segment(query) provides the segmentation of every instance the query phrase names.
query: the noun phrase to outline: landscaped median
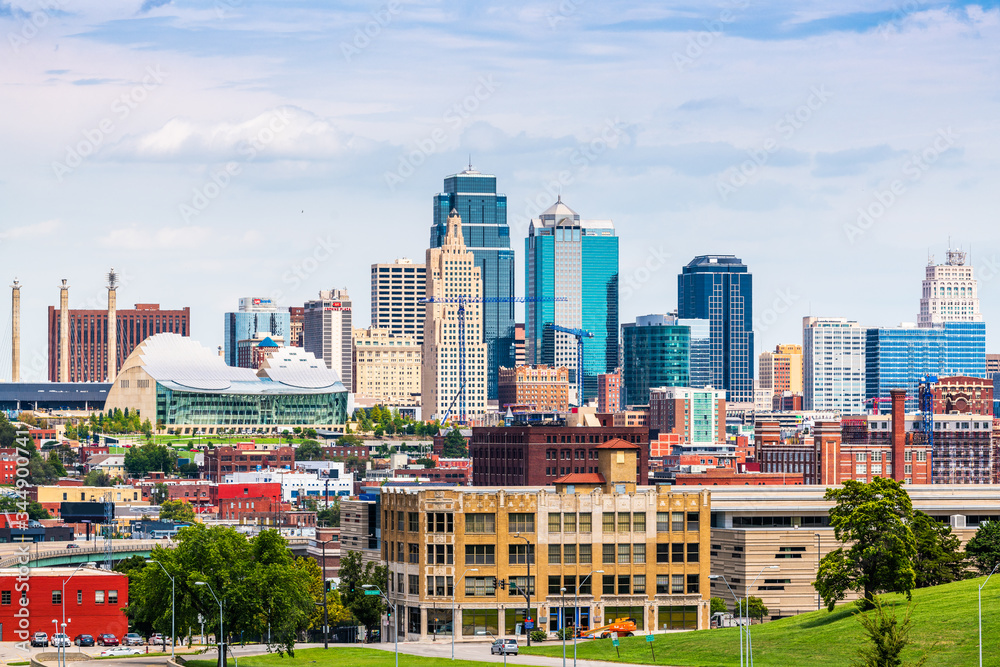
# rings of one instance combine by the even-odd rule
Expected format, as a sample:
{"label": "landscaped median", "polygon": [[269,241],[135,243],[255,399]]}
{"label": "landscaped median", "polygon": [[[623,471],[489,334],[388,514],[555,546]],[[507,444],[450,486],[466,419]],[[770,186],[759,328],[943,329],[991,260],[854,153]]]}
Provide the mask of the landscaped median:
{"label": "landscaped median", "polygon": [[[840,667],[850,664],[860,643],[866,640],[863,631],[854,614],[858,607],[852,603],[839,605],[833,612],[812,612],[752,627],[754,667],[786,667],[790,665],[805,665],[809,667]],[[980,578],[913,591],[911,646],[904,653],[904,660],[911,661],[927,656],[927,664],[954,667],[975,667],[978,663],[977,591],[984,579]],[[577,651],[578,659],[644,664],[710,667],[739,666],[739,632],[737,627],[693,632],[655,634],[653,643],[654,661],[645,635],[620,639],[620,658],[610,639],[578,641]],[[984,664],[997,664],[1000,640],[1000,582],[992,581],[983,591],[983,614]],[[562,657],[562,641],[548,640],[542,644],[521,648],[520,653]],[[882,597],[901,622],[906,612],[906,597],[901,595],[887,595]],[[572,655],[572,640],[567,642],[567,655]]]}
{"label": "landscaped median", "polygon": [[[295,658],[281,657],[276,654],[249,656],[240,656],[239,661],[242,667],[395,667],[395,654],[390,651],[357,647],[332,646],[329,650],[320,648],[295,650]],[[436,657],[425,657],[399,653],[399,663],[400,667],[434,667],[446,664],[450,667],[478,667],[484,663],[461,660],[454,661]],[[185,667],[217,667],[217,660],[185,660]],[[517,659],[511,656],[511,663]],[[234,664],[230,658],[230,665]]]}

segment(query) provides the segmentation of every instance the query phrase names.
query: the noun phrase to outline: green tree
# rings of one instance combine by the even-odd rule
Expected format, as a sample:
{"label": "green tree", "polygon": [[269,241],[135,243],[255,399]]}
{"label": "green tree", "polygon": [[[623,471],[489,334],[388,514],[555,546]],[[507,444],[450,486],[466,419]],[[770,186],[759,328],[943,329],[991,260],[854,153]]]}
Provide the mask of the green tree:
{"label": "green tree", "polygon": [[966,545],[966,552],[979,572],[984,575],[988,575],[1000,562],[1000,521],[990,521],[981,525]]}
{"label": "green tree", "polygon": [[21,500],[17,498],[9,496],[0,496],[0,513],[11,514],[12,520],[17,521],[17,518],[12,515],[26,511],[29,520],[38,520],[51,518],[49,512],[39,503],[35,501],[27,500],[22,508],[20,505]]}
{"label": "green tree", "polygon": [[436,467],[435,461],[430,458],[419,458],[416,460],[416,464],[421,465],[426,469],[430,469]]}
{"label": "green tree", "polygon": [[84,478],[84,486],[101,487],[109,487],[113,485],[113,480],[107,472],[95,469],[88,472]]}
{"label": "green tree", "polygon": [[370,561],[364,563],[360,551],[347,551],[342,553],[339,574],[341,579],[339,589],[346,606],[367,630],[368,634],[379,628],[382,614],[387,610],[382,596],[365,595],[364,585],[376,586],[385,592],[388,573],[386,566],[377,565]]}
{"label": "green tree", "polygon": [[453,429],[444,437],[443,450],[443,456],[446,458],[464,458],[468,456],[466,440],[458,429]]}
{"label": "green tree", "polygon": [[193,523],[195,519],[195,513],[190,503],[182,500],[167,500],[162,502],[159,517],[162,520],[171,520],[177,523]]}
{"label": "green tree", "polygon": [[917,551],[913,563],[916,576],[916,587],[920,588],[948,583],[964,578],[964,567],[965,555],[962,551],[960,538],[952,534],[950,525],[937,521],[919,510],[915,510],[912,528],[916,541]]}
{"label": "green tree", "polygon": [[837,601],[844,599],[848,590],[863,591],[861,605],[869,609],[879,592],[895,592],[911,594],[916,578],[913,562],[917,549],[912,527],[913,511],[909,497],[899,482],[884,478],[876,478],[869,484],[849,480],[839,489],[828,489],[824,497],[837,503],[829,510],[830,523],[839,542],[849,545],[830,552],[821,561],[814,585],[831,612]]}
{"label": "green tree", "polygon": [[321,524],[327,527],[340,527],[340,504],[339,499],[336,499],[331,502],[329,507],[317,511],[317,521],[323,523]]}
{"label": "green tree", "polygon": [[314,461],[326,459],[326,453],[318,442],[314,440],[305,440],[295,449],[295,456],[296,460],[309,461]]}
{"label": "green tree", "polygon": [[47,463],[52,467],[53,473],[60,477],[66,477],[66,470],[56,451],[51,451],[48,456]]}
{"label": "green tree", "polygon": [[[750,596],[747,600],[741,599],[737,601],[736,608],[736,614],[741,614],[751,619],[756,619],[760,622],[763,622],[764,617],[769,614],[769,610],[764,604],[761,598],[754,596]],[[745,613],[743,610],[744,603],[746,607]]]}
{"label": "green tree", "polygon": [[132,478],[144,478],[152,471],[158,471],[170,474],[176,470],[177,455],[173,448],[164,445],[146,444],[139,447],[132,447],[127,450],[124,459],[125,470]]}
{"label": "green tree", "polygon": [[364,440],[357,435],[349,434],[345,434],[336,441],[337,446],[348,447],[359,447],[364,445]]}
{"label": "green tree", "polygon": [[150,503],[156,505],[161,505],[169,499],[169,488],[165,483],[161,482],[154,485],[150,492]]}
{"label": "green tree", "polygon": [[723,598],[715,597],[710,598],[710,614],[713,614],[721,612],[727,612],[728,608]]}
{"label": "green tree", "polygon": [[[869,642],[859,646],[857,658],[851,663],[853,667],[903,667],[902,652],[910,642],[910,634],[912,630],[912,605],[908,605],[905,616],[899,621],[894,610],[889,612],[881,601],[875,599],[871,612],[856,614]],[[919,667],[926,663],[926,655],[916,662],[910,663],[912,667]]]}
{"label": "green tree", "polygon": [[193,462],[189,462],[184,464],[179,467],[178,472],[186,477],[191,478],[197,477],[199,473],[199,466]]}

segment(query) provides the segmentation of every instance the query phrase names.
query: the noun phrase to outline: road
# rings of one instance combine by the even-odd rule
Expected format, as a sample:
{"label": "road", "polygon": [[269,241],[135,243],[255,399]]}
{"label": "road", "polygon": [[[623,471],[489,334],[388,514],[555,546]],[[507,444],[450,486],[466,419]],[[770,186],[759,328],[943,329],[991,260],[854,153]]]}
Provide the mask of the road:
{"label": "road", "polygon": [[[399,644],[399,652],[408,654],[442,659],[441,664],[446,666],[451,657],[451,642],[433,642],[427,643],[405,642]],[[504,657],[499,655],[491,655],[489,642],[474,642],[472,643],[456,643],[455,648],[455,659],[475,661],[486,663],[504,663]],[[507,657],[507,664],[513,667],[520,665],[531,665],[543,667],[563,667],[563,656],[553,657],[521,654]],[[579,659],[576,667],[620,667],[622,663]],[[366,644],[366,647],[393,652],[394,648],[392,643]],[[567,643],[566,666],[573,665],[573,649],[571,643]]]}

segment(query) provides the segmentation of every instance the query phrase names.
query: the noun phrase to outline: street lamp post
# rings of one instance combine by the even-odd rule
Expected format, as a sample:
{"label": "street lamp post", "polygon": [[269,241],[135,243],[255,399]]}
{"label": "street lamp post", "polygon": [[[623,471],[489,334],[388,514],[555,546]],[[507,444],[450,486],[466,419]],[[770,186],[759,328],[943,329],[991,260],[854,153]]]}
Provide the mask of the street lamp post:
{"label": "street lamp post", "polygon": [[[524,539],[526,543],[526,550],[527,580],[525,588],[526,590],[526,613],[525,617],[527,626],[527,620],[530,616],[530,593],[531,589],[530,574],[530,566],[532,558],[530,549],[531,544],[527,537],[523,536],[516,532],[513,537],[520,539]],[[527,645],[529,648],[531,645],[531,640],[530,629],[526,627]]]}
{"label": "street lamp post", "polygon": [[[479,568],[468,568],[459,579],[455,583],[455,587],[453,591],[452,619],[451,640],[451,659],[454,660],[456,622],[455,618],[456,612],[456,607],[455,598],[458,592],[460,583],[469,572],[478,572]],[[398,617],[396,621],[398,624]]]}
{"label": "street lamp post", "polygon": [[175,578],[169,574],[164,566],[158,561],[150,559],[145,560],[146,564],[155,563],[160,566],[171,581],[172,590],[171,595],[171,660],[175,661],[175,646],[176,642],[175,621]]}
{"label": "street lamp post", "polygon": [[983,588],[988,582],[990,578],[1000,567],[1000,563],[998,563],[987,577],[983,584],[979,586],[978,599],[978,614],[979,636],[979,665],[982,667],[983,662],[982,659],[982,621],[981,598],[981,592]]}
{"label": "street lamp post", "polygon": [[566,667],[566,657],[565,618],[565,594],[566,590],[565,586],[560,588],[561,598],[561,607],[560,611],[561,617],[560,629],[562,637],[563,651],[563,667]]}
{"label": "street lamp post", "polygon": [[323,596],[324,622],[324,629],[323,633],[324,637],[324,649],[328,649],[328,617],[327,594],[326,565],[325,548],[328,543],[334,540],[328,540],[321,543],[322,549],[322,555],[323,583],[324,587]]}
{"label": "street lamp post", "polygon": [[603,574],[604,570],[594,570],[576,584],[576,590],[574,620],[574,634],[573,657],[573,665],[576,667],[577,663],[577,637],[579,633],[578,627],[578,623],[576,620],[579,614],[579,590],[587,579],[591,578],[593,574],[599,573]]}
{"label": "street lamp post", "polygon": [[[398,624],[398,617],[396,614],[396,605],[390,601],[383,591],[377,586],[369,584],[364,584],[361,588],[368,589],[375,589],[390,608],[394,617]],[[398,632],[394,632],[395,667],[398,667]],[[453,630],[454,628],[454,618],[453,620]]]}
{"label": "street lamp post", "polygon": [[740,667],[743,667],[744,663],[743,650],[743,640],[742,607],[739,600],[731,588],[726,578],[722,575],[710,575],[709,579],[720,579],[725,583],[731,594],[737,607],[740,611],[739,621],[738,621],[740,645]]}
{"label": "street lamp post", "polygon": [[[821,533],[813,533],[817,539],[817,575],[818,573],[819,567],[822,555],[821,550]],[[821,598],[819,589],[817,587],[817,610],[821,610]]]}
{"label": "street lamp post", "polygon": [[[59,622],[57,619],[53,619],[52,622],[54,624],[55,628],[53,635],[53,644],[56,639],[59,629]],[[62,652],[61,646],[56,646],[57,650],[57,663],[58,665],[60,660],[59,657]]]}
{"label": "street lamp post", "polygon": [[749,618],[749,596],[750,588],[754,585],[756,581],[763,573],[767,569],[779,569],[777,565],[770,566],[765,566],[758,574],[747,588],[746,591],[746,604],[748,621],[747,628],[747,650],[749,666],[753,667],[752,638],[751,632],[752,624],[752,619]]}
{"label": "street lamp post", "polygon": [[206,586],[216,601],[219,605],[220,611],[219,644],[219,667],[223,667],[225,664],[225,637],[223,623],[223,605],[221,601],[216,595],[209,582],[199,581],[194,584],[202,586]]}

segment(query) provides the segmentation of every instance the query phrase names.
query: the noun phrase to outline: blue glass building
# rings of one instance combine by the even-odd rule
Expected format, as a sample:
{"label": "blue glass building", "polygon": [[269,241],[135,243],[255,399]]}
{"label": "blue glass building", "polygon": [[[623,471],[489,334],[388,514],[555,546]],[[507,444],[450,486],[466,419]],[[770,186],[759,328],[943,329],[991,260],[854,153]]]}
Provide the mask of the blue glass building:
{"label": "blue glass building", "polygon": [[239,311],[225,313],[224,350],[224,358],[227,365],[238,366],[238,358],[237,341],[253,338],[258,333],[267,332],[276,337],[281,336],[284,340],[284,346],[291,346],[290,335],[290,313],[286,310],[279,311],[270,299],[256,298],[240,298]]}
{"label": "blue glass building", "polygon": [[960,375],[986,378],[986,326],[984,322],[947,322],[931,327],[869,328],[866,332],[866,399],[889,396],[890,388],[905,388],[907,392],[907,409],[917,409],[917,387],[920,376],[933,375],[940,377]]}
{"label": "blue glass building", "polygon": [[691,327],[677,324],[676,318],[668,315],[647,315],[638,317],[635,323],[626,323],[621,326],[623,364],[622,368],[623,406],[648,405],[650,389],[660,387],[690,387]]}
{"label": "blue glass building", "polygon": [[[514,274],[515,266],[507,219],[507,199],[505,194],[497,194],[496,177],[473,170],[471,166],[468,170],[445,178],[443,192],[435,196],[430,241],[430,248],[440,248],[447,233],[447,219],[453,208],[462,219],[462,230],[466,248],[473,253],[476,265],[480,268],[483,287],[483,336],[487,347],[488,399],[497,399],[499,367],[514,367]],[[496,302],[497,297],[506,298],[507,302]]]}
{"label": "blue glass building", "polygon": [[[577,345],[574,336],[551,331],[550,324],[589,331],[594,337],[584,339],[584,400],[597,397],[599,374],[613,372],[618,365],[619,323],[619,246],[612,220],[581,220],[580,216],[560,200],[531,222],[526,242],[526,294],[525,353],[527,363],[571,368],[570,383],[575,386],[577,382]],[[530,302],[539,298],[548,300]]]}
{"label": "blue glass building", "polygon": [[727,390],[727,400],[731,402],[754,402],[753,363],[754,338],[752,322],[752,276],[740,259],[732,255],[696,256],[682,271],[678,278],[678,318],[706,319],[710,321],[710,352],[711,386]]}

